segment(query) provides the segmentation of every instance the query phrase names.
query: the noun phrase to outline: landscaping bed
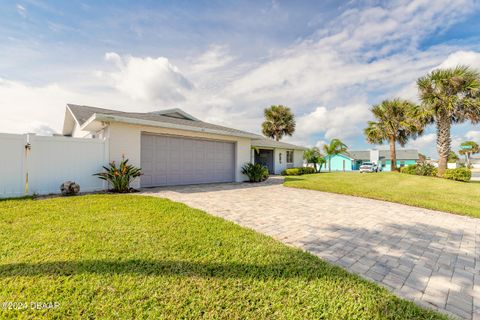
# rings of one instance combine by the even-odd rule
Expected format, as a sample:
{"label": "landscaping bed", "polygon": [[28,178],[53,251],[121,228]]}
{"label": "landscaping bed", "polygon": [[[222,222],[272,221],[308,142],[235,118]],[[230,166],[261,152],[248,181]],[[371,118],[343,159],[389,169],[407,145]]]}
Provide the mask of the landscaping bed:
{"label": "landscaping bed", "polygon": [[[0,202],[0,242],[1,248],[0,277],[0,294],[3,301],[28,302],[28,308],[21,310],[0,309],[0,318],[14,318],[22,316],[26,318],[159,318],[291,319],[435,319],[443,316],[398,298],[376,285],[329,264],[312,255],[287,246],[271,238],[181,204],[158,198],[129,195],[91,195],[85,196],[36,200],[9,200]],[[54,307],[40,310],[31,308],[30,302],[37,302]]]}

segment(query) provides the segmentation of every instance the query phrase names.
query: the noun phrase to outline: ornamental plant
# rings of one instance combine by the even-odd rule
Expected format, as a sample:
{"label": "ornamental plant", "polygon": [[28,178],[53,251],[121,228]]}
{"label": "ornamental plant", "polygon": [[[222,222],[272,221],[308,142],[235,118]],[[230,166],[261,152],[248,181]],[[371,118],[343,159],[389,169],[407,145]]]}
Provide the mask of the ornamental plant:
{"label": "ornamental plant", "polygon": [[136,178],[142,175],[141,169],[134,166],[128,164],[128,159],[121,158],[122,160],[117,168],[115,161],[110,162],[108,167],[106,166],[103,167],[105,172],[93,174],[103,180],[107,181],[112,187],[111,191],[119,193],[126,193],[131,191],[132,189],[130,186],[131,182]]}

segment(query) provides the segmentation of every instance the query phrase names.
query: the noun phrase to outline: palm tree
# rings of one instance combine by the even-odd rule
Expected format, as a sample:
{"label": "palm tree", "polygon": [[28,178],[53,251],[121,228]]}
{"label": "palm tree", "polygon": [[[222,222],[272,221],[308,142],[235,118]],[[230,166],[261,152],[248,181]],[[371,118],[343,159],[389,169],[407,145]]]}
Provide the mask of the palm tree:
{"label": "palm tree", "polygon": [[480,148],[478,144],[476,142],[472,141],[466,141],[462,143],[461,142],[459,153],[463,155],[465,155],[466,160],[466,164],[468,168],[471,166],[470,160],[471,156],[472,155],[477,153],[480,152]]}
{"label": "palm tree", "polygon": [[371,110],[377,121],[368,121],[368,127],[364,129],[364,133],[368,142],[374,144],[381,144],[386,141],[389,141],[390,149],[391,171],[396,171],[396,143],[398,143],[403,147],[408,141],[410,137],[415,137],[422,132],[423,124],[419,119],[418,114],[418,107],[409,101],[396,98],[392,100],[385,100],[379,104],[373,106]]}
{"label": "palm tree", "polygon": [[450,151],[448,158],[447,157],[447,162],[450,163],[456,163],[459,159],[458,155],[453,151]]}
{"label": "palm tree", "polygon": [[480,73],[477,71],[467,66],[458,66],[454,68],[438,69],[417,80],[417,84],[420,94],[420,98],[422,102],[421,109],[422,116],[426,123],[435,123],[437,131],[437,149],[439,156],[438,176],[442,176],[446,169],[448,156],[451,150],[451,134],[450,136],[451,125],[457,123],[462,123],[468,120],[474,124],[480,122]]}
{"label": "palm tree", "polygon": [[337,139],[332,139],[329,145],[324,145],[323,148],[324,153],[328,156],[328,162],[329,172],[331,172],[331,158],[336,155],[340,154],[344,154],[347,153],[348,147],[341,140]]}
{"label": "palm tree", "polygon": [[262,131],[265,136],[272,138],[278,141],[285,135],[292,136],[295,130],[295,118],[291,111],[288,107],[281,105],[273,105],[269,108],[266,108],[264,111],[265,120],[262,124]]}
{"label": "palm tree", "polygon": [[[321,163],[323,159],[322,160],[322,155],[318,147],[312,147],[312,148],[305,150],[303,156],[307,163],[307,165],[309,164],[313,164],[315,171],[318,172],[317,168],[317,164]],[[321,170],[321,165],[320,168]]]}

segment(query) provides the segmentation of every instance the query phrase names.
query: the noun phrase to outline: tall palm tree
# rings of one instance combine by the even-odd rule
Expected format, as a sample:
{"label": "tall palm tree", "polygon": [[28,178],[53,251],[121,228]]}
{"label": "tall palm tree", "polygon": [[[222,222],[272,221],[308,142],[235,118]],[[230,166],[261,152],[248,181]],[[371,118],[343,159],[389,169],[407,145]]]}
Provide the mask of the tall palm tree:
{"label": "tall palm tree", "polygon": [[451,150],[451,136],[450,132],[452,124],[458,123],[462,123],[468,120],[474,124],[480,122],[480,73],[470,67],[461,65],[454,68],[440,69],[435,70],[417,80],[421,102],[421,113],[426,123],[435,123],[437,131],[437,149],[439,156],[438,176],[442,176],[447,167],[447,162],[448,156]]}
{"label": "tall palm tree", "polygon": [[328,156],[328,162],[329,172],[331,172],[331,158],[336,155],[340,154],[344,154],[347,153],[348,147],[341,140],[337,139],[332,139],[329,145],[324,144],[323,149],[324,153]]}
{"label": "tall palm tree", "polygon": [[480,152],[480,147],[476,142],[472,141],[466,141],[461,143],[459,152],[461,155],[465,155],[466,160],[466,164],[468,168],[471,166],[471,160],[470,160],[472,155]]}
{"label": "tall palm tree", "polygon": [[266,108],[264,111],[265,120],[262,124],[262,131],[265,136],[272,138],[278,141],[285,135],[292,136],[295,130],[295,118],[289,107],[281,105],[272,105],[270,108]]}
{"label": "tall palm tree", "polygon": [[364,133],[368,142],[375,144],[381,144],[388,141],[390,148],[391,171],[396,171],[396,143],[398,143],[403,147],[408,141],[410,137],[415,137],[422,132],[423,125],[418,116],[418,107],[409,101],[396,98],[392,100],[385,100],[379,104],[372,107],[371,110],[377,121],[368,121],[368,127],[364,129]]}

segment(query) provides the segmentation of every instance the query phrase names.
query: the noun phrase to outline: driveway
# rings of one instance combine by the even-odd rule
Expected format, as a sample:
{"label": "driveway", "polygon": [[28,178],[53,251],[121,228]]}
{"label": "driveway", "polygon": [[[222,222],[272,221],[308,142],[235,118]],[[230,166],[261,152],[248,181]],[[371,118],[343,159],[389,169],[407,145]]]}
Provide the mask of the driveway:
{"label": "driveway", "polygon": [[305,250],[361,276],[383,285],[398,295],[423,305],[447,312],[466,319],[480,319],[480,220],[424,209],[380,201],[315,191],[283,187],[281,178],[275,177],[261,184],[219,184],[149,189],[143,190],[143,194],[161,197],[181,202],[273,237],[285,243]]}

